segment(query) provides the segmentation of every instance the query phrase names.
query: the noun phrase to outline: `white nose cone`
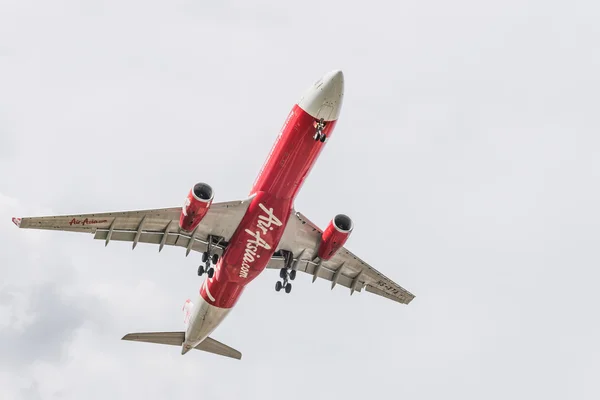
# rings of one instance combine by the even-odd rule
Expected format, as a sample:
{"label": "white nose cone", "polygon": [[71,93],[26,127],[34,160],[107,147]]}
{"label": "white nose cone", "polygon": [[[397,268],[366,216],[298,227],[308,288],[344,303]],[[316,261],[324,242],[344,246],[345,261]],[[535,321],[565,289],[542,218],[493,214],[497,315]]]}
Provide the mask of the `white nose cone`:
{"label": "white nose cone", "polygon": [[341,70],[336,70],[328,73],[320,79],[310,88],[306,91],[297,105],[314,118],[319,119],[323,118],[324,121],[333,121],[338,119],[343,101],[344,83],[344,77]]}

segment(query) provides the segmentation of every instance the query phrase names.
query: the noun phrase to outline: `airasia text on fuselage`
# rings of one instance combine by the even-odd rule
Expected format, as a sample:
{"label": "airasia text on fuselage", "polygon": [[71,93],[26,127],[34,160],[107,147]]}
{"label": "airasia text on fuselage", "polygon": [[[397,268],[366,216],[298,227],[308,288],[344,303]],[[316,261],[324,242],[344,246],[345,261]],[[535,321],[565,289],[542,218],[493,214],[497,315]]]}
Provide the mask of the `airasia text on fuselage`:
{"label": "airasia text on fuselage", "polygon": [[259,203],[259,207],[266,213],[259,215],[256,226],[257,230],[253,232],[249,229],[245,229],[245,232],[251,236],[247,241],[242,264],[239,274],[239,277],[244,278],[248,278],[248,273],[251,268],[252,263],[254,263],[257,258],[260,258],[260,254],[257,254],[258,248],[261,247],[269,251],[272,247],[261,235],[265,236],[268,232],[273,230],[274,226],[278,227],[282,226],[282,222],[274,215],[272,208],[268,209],[261,203]]}

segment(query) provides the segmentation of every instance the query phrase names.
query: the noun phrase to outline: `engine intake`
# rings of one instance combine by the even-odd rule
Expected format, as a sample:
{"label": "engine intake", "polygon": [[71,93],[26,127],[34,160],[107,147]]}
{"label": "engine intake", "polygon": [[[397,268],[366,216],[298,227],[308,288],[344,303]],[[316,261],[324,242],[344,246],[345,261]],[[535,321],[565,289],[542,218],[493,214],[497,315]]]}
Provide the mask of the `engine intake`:
{"label": "engine intake", "polygon": [[353,226],[352,220],[347,215],[341,214],[339,214],[334,217],[333,222],[334,225],[339,231],[344,232],[349,232],[352,230]]}
{"label": "engine intake", "polygon": [[207,202],[213,199],[213,191],[211,187],[207,184],[203,183],[197,183],[193,188],[193,193],[195,198],[201,201],[203,201]]}
{"label": "engine intake", "polygon": [[198,183],[193,186],[186,198],[180,217],[179,227],[188,232],[192,231],[196,228],[208,211],[214,197],[214,193],[212,187],[205,183]]}
{"label": "engine intake", "polygon": [[344,245],[353,229],[353,221],[346,215],[342,214],[338,214],[330,221],[327,227],[322,233],[321,242],[319,246],[318,255],[322,260],[328,260],[332,258],[340,248]]}

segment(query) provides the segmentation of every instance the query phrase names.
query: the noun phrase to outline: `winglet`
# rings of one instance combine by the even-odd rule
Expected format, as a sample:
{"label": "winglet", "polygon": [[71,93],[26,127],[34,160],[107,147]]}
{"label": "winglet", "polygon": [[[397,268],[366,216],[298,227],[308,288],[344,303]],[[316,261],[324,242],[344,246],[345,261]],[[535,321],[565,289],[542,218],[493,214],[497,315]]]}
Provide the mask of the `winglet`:
{"label": "winglet", "polygon": [[21,222],[21,218],[18,218],[14,217],[13,216],[12,221],[16,226],[20,228]]}

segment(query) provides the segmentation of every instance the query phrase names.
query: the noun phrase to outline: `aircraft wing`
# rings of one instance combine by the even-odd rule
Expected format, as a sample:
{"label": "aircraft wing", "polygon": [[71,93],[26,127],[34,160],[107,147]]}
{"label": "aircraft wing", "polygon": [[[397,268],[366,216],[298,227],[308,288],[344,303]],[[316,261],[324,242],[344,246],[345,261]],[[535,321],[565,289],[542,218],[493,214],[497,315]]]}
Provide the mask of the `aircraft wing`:
{"label": "aircraft wing", "polygon": [[216,254],[222,255],[226,244],[234,233],[249,206],[249,200],[213,203],[204,217],[194,232],[186,232],[179,229],[180,207],[119,212],[22,218],[13,218],[13,222],[20,228],[81,232],[94,234],[94,239],[104,240],[106,246],[111,241],[122,241],[131,242],[134,249],[138,243],[148,243],[158,245],[159,251],[165,246],[178,246],[186,248],[186,256],[192,251],[203,252],[207,250],[208,240],[209,235],[220,238],[220,243],[213,241],[211,251]]}
{"label": "aircraft wing", "polygon": [[[338,285],[349,288],[351,296],[355,291],[359,292],[363,290],[403,304],[409,304],[415,296],[362,260],[344,247],[342,248],[328,261],[321,261],[317,256],[322,231],[302,214],[294,211],[290,217],[278,249],[291,251],[295,257],[291,268],[313,275],[313,282],[319,277],[332,282],[331,289]],[[284,268],[285,262],[281,253],[276,253],[266,268],[279,269]]]}

